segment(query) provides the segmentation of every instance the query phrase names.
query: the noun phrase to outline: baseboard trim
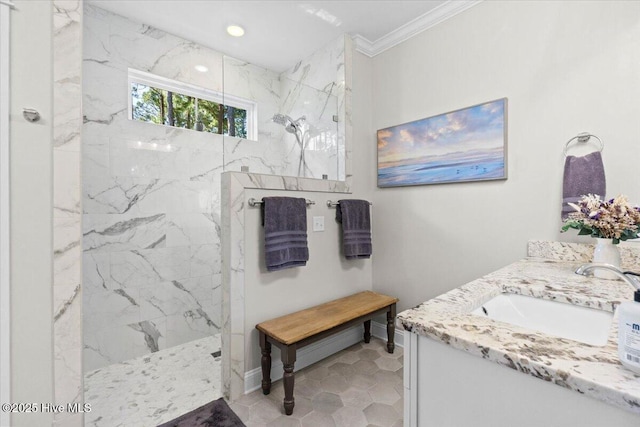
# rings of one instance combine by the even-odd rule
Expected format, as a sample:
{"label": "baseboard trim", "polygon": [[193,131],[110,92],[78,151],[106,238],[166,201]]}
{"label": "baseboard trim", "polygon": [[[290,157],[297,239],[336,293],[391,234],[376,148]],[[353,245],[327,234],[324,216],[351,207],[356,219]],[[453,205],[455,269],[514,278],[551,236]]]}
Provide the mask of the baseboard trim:
{"label": "baseboard trim", "polygon": [[[360,325],[348,329],[325,339],[317,342],[301,349],[296,356],[295,371],[302,369],[325,358],[357,343],[362,341],[363,337],[363,329]],[[260,367],[245,372],[244,376],[245,394],[255,391],[261,387],[262,373]],[[274,347],[274,354],[272,359],[271,378],[272,382],[282,379],[283,371],[279,356],[278,349]],[[386,325],[378,322],[372,321],[371,333],[375,337],[385,340],[387,339]],[[403,347],[404,341],[404,332],[396,328],[394,336],[394,342],[399,347]]]}

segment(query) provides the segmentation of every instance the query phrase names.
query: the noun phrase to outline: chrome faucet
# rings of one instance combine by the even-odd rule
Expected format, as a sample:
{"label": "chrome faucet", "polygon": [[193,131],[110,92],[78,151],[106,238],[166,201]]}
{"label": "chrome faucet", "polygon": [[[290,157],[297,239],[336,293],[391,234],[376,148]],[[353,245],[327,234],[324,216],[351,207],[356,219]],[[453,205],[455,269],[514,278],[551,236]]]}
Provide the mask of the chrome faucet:
{"label": "chrome faucet", "polygon": [[602,263],[591,263],[582,265],[574,273],[585,276],[589,276],[593,275],[593,271],[597,269],[602,269],[607,270],[612,272],[618,276],[624,281],[633,287],[640,292],[640,274],[629,271],[623,271],[614,265]]}

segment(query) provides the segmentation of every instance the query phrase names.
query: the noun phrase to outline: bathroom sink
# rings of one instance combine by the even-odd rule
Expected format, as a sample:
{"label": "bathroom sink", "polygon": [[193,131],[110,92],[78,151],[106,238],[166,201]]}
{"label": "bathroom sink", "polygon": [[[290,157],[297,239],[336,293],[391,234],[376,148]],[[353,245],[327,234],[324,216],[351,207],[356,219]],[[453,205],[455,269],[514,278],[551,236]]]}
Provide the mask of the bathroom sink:
{"label": "bathroom sink", "polygon": [[515,294],[503,293],[486,302],[471,312],[472,314],[523,327],[550,335],[569,339],[596,346],[602,346],[606,344],[608,338],[613,317],[613,313],[605,311],[583,307],[575,305]]}

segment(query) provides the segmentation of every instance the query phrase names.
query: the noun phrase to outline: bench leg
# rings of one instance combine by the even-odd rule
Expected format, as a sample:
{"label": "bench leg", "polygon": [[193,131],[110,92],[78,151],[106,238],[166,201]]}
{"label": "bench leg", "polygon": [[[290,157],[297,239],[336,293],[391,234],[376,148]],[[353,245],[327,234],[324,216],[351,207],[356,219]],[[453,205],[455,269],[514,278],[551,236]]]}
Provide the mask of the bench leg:
{"label": "bench leg", "polygon": [[369,344],[371,336],[370,330],[371,332],[371,320],[368,320],[364,322],[364,342]]}
{"label": "bench leg", "polygon": [[395,348],[394,341],[395,324],[396,310],[396,304],[394,303],[389,307],[389,311],[387,313],[387,335],[388,339],[387,344],[387,349],[388,353],[393,353]]}
{"label": "bench leg", "polygon": [[296,347],[295,344],[281,348],[281,356],[284,372],[283,376],[284,392],[285,393],[284,400],[285,415],[291,415],[295,404],[293,393],[294,389],[294,366],[296,359]]}
{"label": "bench leg", "polygon": [[262,332],[259,333],[261,352],[262,356],[261,360],[262,374],[262,388],[264,396],[270,394],[271,384],[271,380],[270,376],[271,368],[271,343],[267,339],[266,335]]}

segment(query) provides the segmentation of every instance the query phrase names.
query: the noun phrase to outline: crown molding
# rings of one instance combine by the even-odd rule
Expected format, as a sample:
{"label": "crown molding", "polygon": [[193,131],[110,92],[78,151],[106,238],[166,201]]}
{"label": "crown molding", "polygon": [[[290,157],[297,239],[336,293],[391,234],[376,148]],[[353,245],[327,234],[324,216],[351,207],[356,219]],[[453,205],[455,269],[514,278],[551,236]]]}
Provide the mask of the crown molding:
{"label": "crown molding", "polygon": [[356,50],[370,57],[373,57],[385,51],[446,20],[482,2],[482,0],[448,0],[448,1],[385,35],[373,42],[357,33],[353,37],[356,46]]}

